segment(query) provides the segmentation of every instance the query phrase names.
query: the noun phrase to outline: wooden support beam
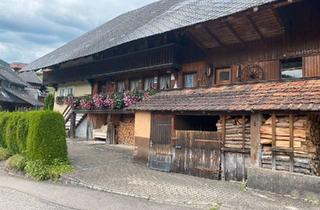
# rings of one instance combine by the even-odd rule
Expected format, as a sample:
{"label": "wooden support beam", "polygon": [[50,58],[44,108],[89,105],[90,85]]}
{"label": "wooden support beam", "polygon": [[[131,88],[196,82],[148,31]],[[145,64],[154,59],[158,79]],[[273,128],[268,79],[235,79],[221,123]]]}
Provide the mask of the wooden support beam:
{"label": "wooden support beam", "polygon": [[292,149],[292,152],[290,154],[290,172],[293,172],[294,168],[294,125],[293,114],[290,114],[289,117],[289,123],[290,141],[289,146],[290,144],[290,149]]}
{"label": "wooden support beam", "polygon": [[219,38],[206,26],[203,27],[206,32],[221,46],[225,46]]}
{"label": "wooden support beam", "polygon": [[[245,148],[245,119],[246,121],[245,115],[242,115],[242,149],[244,152]],[[242,181],[246,180],[245,179],[245,155],[246,154],[242,153],[242,175],[243,175],[242,177]]]}
{"label": "wooden support beam", "polygon": [[263,34],[255,22],[252,18],[251,16],[247,15],[246,16],[246,17],[250,23],[251,25],[259,36],[260,38],[260,39],[264,40],[265,38]]}
{"label": "wooden support beam", "polygon": [[70,130],[69,132],[70,138],[75,138],[76,121],[76,113],[72,111],[70,119]]}
{"label": "wooden support beam", "polygon": [[227,21],[225,21],[225,23],[227,27],[238,40],[240,43],[244,43],[244,41],[240,36],[235,30],[231,24]]}
{"label": "wooden support beam", "polygon": [[188,38],[196,44],[200,49],[204,50],[209,49],[200,42],[202,41],[200,41],[194,37],[192,33],[191,33],[189,30],[186,34]]}
{"label": "wooden support beam", "polygon": [[224,114],[220,116],[220,117],[222,121],[221,136],[222,140],[221,153],[221,164],[222,170],[221,179],[225,181],[226,179],[226,172],[225,155],[224,149],[225,141],[225,134],[226,122],[226,118]]}
{"label": "wooden support beam", "polygon": [[[272,113],[272,149],[276,147],[276,117],[275,113]],[[275,152],[276,151],[272,150],[272,170],[276,170],[276,165]]]}

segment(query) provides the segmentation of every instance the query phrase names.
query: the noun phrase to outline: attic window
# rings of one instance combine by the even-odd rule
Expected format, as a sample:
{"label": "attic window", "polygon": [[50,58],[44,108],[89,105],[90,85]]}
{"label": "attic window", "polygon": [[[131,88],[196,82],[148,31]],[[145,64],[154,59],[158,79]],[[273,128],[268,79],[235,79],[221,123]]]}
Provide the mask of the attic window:
{"label": "attic window", "polygon": [[299,58],[293,58],[289,59],[281,60],[281,78],[283,79],[287,79],[302,78],[303,76],[302,61],[302,57],[297,57]]}

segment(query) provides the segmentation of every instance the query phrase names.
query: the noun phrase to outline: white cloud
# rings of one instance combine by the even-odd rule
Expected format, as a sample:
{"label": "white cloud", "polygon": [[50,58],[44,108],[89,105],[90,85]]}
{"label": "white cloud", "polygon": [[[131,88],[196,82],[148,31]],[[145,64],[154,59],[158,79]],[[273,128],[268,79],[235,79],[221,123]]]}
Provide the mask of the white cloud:
{"label": "white cloud", "polygon": [[105,22],[125,12],[155,1],[156,0],[65,0],[0,0],[0,11],[7,11],[0,13],[0,58],[11,62],[15,61],[24,62],[30,62],[44,55],[58,47]]}

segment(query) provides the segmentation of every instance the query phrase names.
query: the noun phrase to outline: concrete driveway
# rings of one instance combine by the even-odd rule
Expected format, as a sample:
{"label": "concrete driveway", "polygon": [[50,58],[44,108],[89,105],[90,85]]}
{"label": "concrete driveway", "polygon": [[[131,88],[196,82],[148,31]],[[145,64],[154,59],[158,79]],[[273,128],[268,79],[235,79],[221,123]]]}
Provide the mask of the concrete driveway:
{"label": "concrete driveway", "polygon": [[212,180],[180,174],[161,172],[149,169],[145,165],[137,163],[133,161],[133,147],[114,146],[103,144],[93,144],[83,141],[76,142],[71,140],[68,145],[69,147],[69,155],[72,163],[76,168],[75,172],[64,177],[64,181],[70,183],[104,191],[114,193],[142,198],[161,203],[203,209],[209,209],[215,206],[220,206],[220,209],[285,209],[320,209],[320,207],[308,202],[277,195],[266,192],[251,190],[244,191],[241,183],[233,182],[227,182]]}

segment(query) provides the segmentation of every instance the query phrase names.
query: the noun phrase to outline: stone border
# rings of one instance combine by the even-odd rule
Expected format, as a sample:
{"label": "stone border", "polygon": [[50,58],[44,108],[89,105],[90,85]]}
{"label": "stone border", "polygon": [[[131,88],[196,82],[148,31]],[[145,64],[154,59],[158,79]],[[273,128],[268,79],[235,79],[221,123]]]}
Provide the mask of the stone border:
{"label": "stone border", "polygon": [[248,168],[248,172],[247,187],[251,188],[269,191],[280,194],[284,195],[288,195],[292,196],[296,198],[302,198],[308,200],[312,202],[319,203],[320,201],[320,177],[300,174],[283,171],[273,171],[269,169],[257,168]]}

